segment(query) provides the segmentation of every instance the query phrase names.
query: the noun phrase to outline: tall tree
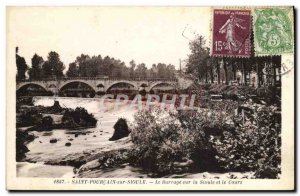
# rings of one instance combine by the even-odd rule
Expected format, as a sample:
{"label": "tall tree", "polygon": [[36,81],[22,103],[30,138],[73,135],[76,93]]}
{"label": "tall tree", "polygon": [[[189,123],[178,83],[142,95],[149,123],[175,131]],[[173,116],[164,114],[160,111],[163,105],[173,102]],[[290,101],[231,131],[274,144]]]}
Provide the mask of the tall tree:
{"label": "tall tree", "polygon": [[216,69],[218,80],[218,84],[222,83],[221,82],[221,79],[220,74],[221,76],[220,69],[220,59],[218,58],[216,58],[216,62],[215,63]]}
{"label": "tall tree", "polygon": [[31,60],[31,64],[32,64],[31,68],[29,70],[28,75],[29,73],[29,78],[32,80],[40,80],[44,77],[43,74],[42,65],[44,62],[43,58],[40,56],[36,54],[35,53]]}
{"label": "tall tree", "polygon": [[174,65],[170,64],[168,65],[167,66],[167,77],[170,78],[174,78],[175,76],[175,74],[176,70]]}
{"label": "tall tree", "polygon": [[87,75],[87,64],[86,62],[91,58],[87,55],[81,54],[81,56],[79,56],[76,58],[76,62],[79,66],[79,76],[82,77],[86,77]]}
{"label": "tall tree", "polygon": [[130,77],[136,77],[135,72],[136,64],[134,60],[132,60],[129,62],[130,66]]}
{"label": "tall tree", "polygon": [[53,68],[49,62],[48,61],[44,61],[46,62],[42,65],[42,71],[45,78],[52,78],[53,76]]}
{"label": "tall tree", "polygon": [[162,63],[158,63],[157,65],[158,75],[159,78],[164,78],[167,74],[167,68],[166,64]]}
{"label": "tall tree", "polygon": [[74,62],[73,62],[69,64],[69,68],[67,72],[66,73],[67,76],[70,77],[78,77],[79,75],[79,69],[76,63]]}
{"label": "tall tree", "polygon": [[49,64],[53,67],[53,74],[58,78],[62,78],[64,76],[63,71],[65,68],[64,64],[62,63],[64,62],[61,62],[59,54],[53,51],[51,51],[48,56],[48,60]]}
{"label": "tall tree", "polygon": [[25,74],[28,68],[28,64],[27,66],[25,59],[17,54],[16,55],[16,60],[17,70],[17,74],[16,79],[18,80],[22,80],[26,79],[26,75]]}
{"label": "tall tree", "polygon": [[214,66],[216,63],[216,59],[213,57],[212,56],[209,60],[209,66],[210,70],[209,68],[210,73],[209,71],[210,75],[211,83],[215,82],[214,81],[214,71],[215,67],[214,69],[215,66]]}
{"label": "tall tree", "polygon": [[59,79],[63,77],[64,76],[63,71],[65,68],[64,64],[62,63],[60,59],[59,54],[53,51],[50,51],[48,55],[47,60],[43,65],[42,67],[43,71],[45,77],[55,77]]}
{"label": "tall tree", "polygon": [[206,47],[205,46],[206,41],[203,36],[198,36],[197,38],[189,43],[191,53],[188,57],[188,61],[186,67],[187,67],[186,72],[193,75],[200,81],[205,77],[206,81],[207,79],[207,75],[209,71],[208,61],[209,59],[209,49]]}
{"label": "tall tree", "polygon": [[158,70],[156,64],[153,64],[150,70],[150,77],[157,78]]}
{"label": "tall tree", "polygon": [[147,77],[147,68],[145,64],[143,63],[139,64],[138,63],[136,70],[137,76],[143,78]]}

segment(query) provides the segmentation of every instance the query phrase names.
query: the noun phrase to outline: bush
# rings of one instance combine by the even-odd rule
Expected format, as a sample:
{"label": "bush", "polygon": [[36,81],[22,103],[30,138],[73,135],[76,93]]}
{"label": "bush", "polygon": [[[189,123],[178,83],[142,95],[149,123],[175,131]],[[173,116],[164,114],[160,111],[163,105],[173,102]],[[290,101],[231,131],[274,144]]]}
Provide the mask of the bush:
{"label": "bush", "polygon": [[149,111],[140,111],[135,116],[135,123],[131,134],[133,143],[134,143],[133,153],[136,158],[132,158],[138,161],[135,163],[148,171],[154,172],[160,175],[176,172],[175,165],[176,162],[184,162],[191,160],[195,163],[191,169],[215,171],[219,169],[215,157],[215,153],[216,153],[209,142],[210,135],[220,135],[223,130],[228,130],[232,129],[232,125],[228,124],[227,114],[223,113],[186,111],[174,112],[168,113],[157,108]]}
{"label": "bush", "polygon": [[62,123],[63,127],[68,128],[76,128],[91,127],[95,127],[97,122],[97,120],[93,115],[88,113],[86,109],[79,107],[78,106],[75,110],[71,109],[67,109],[64,114],[62,118]]}
{"label": "bush", "polygon": [[117,122],[115,123],[114,128],[114,132],[113,136],[108,140],[113,141],[114,141],[128,136],[130,132],[129,131],[126,119],[122,118],[119,118]]}
{"label": "bush", "polygon": [[137,160],[132,163],[142,167],[147,171],[153,172],[160,176],[176,172],[175,166],[177,162],[182,162],[190,160],[194,163],[189,168],[190,171],[227,171],[246,172],[250,171],[255,172],[255,177],[260,178],[278,178],[280,174],[280,158],[281,140],[280,136],[281,116],[277,107],[252,104],[249,109],[252,110],[244,120],[232,114],[233,109],[237,106],[233,105],[223,108],[221,103],[218,110],[204,109],[199,112],[195,111],[186,111],[168,112],[160,110],[156,108],[146,111],[140,111],[135,115],[135,119],[131,135],[134,146],[131,160]]}
{"label": "bush", "polygon": [[17,129],[16,132],[16,161],[21,161],[26,157],[25,153],[29,152],[29,150],[26,146],[29,142],[33,141],[35,137],[33,137],[35,136],[27,133],[29,132]]}
{"label": "bush", "polygon": [[53,120],[51,116],[45,116],[44,118],[43,116],[40,126],[41,129],[49,130],[53,128]]}
{"label": "bush", "polygon": [[210,140],[217,152],[217,156],[216,157],[221,167],[229,171],[256,171],[255,177],[260,178],[278,178],[280,171],[280,164],[281,160],[280,158],[281,140],[280,136],[281,120],[276,111],[277,107],[257,106],[252,109],[254,111],[251,118],[247,118],[245,123],[238,122],[239,125],[234,133],[232,132],[225,131],[222,138],[215,137]]}
{"label": "bush", "polygon": [[64,108],[61,107],[59,101],[54,101],[54,102],[53,106],[48,107],[44,107],[45,112],[52,114],[59,114],[64,111]]}
{"label": "bush", "polygon": [[38,111],[38,110],[34,108],[30,108],[30,109],[25,110],[20,113],[19,116],[17,113],[17,124],[16,122],[17,127],[21,127],[32,126],[39,124],[42,120],[42,116]]}
{"label": "bush", "polygon": [[217,101],[206,100],[206,107],[215,112],[225,112],[232,116],[235,114],[235,111],[238,107],[238,102],[230,100],[224,100],[219,102]]}
{"label": "bush", "polygon": [[125,163],[129,161],[128,158],[129,158],[128,155],[129,154],[127,149],[118,149],[120,150],[115,150],[106,152],[102,152],[104,153],[100,155],[102,156],[98,159],[98,161],[100,164],[99,168],[112,168],[118,166],[120,166]]}
{"label": "bush", "polygon": [[18,97],[16,100],[17,109],[19,106],[25,105],[32,106],[34,105],[33,97]]}
{"label": "bush", "polygon": [[223,111],[218,112],[211,110],[202,110],[201,112],[191,111],[179,111],[175,117],[180,120],[181,126],[186,131],[188,135],[185,139],[189,141],[189,145],[185,147],[189,149],[189,157],[195,164],[195,168],[197,169],[209,171],[218,171],[221,169],[218,164],[215,158],[216,152],[212,146],[209,141],[212,136],[216,136],[217,137],[221,136],[224,131],[232,132],[234,130],[234,126],[228,113]]}
{"label": "bush", "polygon": [[147,171],[161,173],[161,174],[166,173],[172,169],[172,163],[177,160],[179,160],[185,155],[182,150],[180,142],[182,141],[179,134],[181,130],[180,126],[179,121],[172,117],[167,114],[167,113],[156,108],[152,110],[140,111],[135,114],[135,123],[131,134],[134,145],[133,149],[132,156],[135,156],[130,160],[135,160],[134,164],[142,167]]}

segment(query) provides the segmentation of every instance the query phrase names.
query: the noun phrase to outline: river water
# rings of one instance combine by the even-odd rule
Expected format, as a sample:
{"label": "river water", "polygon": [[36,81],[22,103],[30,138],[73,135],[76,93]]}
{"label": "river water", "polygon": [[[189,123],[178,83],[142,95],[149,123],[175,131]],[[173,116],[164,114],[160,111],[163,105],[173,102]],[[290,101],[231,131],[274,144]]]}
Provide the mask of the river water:
{"label": "river water", "polygon": [[[117,143],[114,141],[109,141],[109,139],[113,134],[114,131],[113,126],[120,117],[126,118],[129,123],[133,121],[134,114],[137,110],[136,106],[129,108],[129,105],[121,106],[116,110],[113,109],[114,104],[114,100],[106,100],[105,103],[106,109],[102,112],[101,107],[100,99],[80,98],[73,98],[41,97],[34,97],[34,105],[51,106],[53,105],[54,101],[58,101],[62,107],[72,108],[81,107],[85,108],[88,112],[93,114],[98,120],[96,128],[90,128],[82,130],[76,130],[56,129],[46,132],[38,132],[36,131],[30,132],[37,137],[34,141],[30,142],[27,146],[30,151],[26,154],[26,158],[32,162],[36,162],[38,163],[21,162],[17,164],[17,174],[21,177],[62,177],[75,175],[73,173],[73,167],[67,166],[52,166],[43,164],[44,162],[66,156],[69,154],[77,153],[81,153],[86,150],[105,148],[109,151],[110,147],[114,148]],[[52,143],[48,142],[53,138],[58,139],[57,143]],[[64,145],[69,141],[72,145],[68,147]],[[75,137],[75,133],[79,133],[79,135]]]}

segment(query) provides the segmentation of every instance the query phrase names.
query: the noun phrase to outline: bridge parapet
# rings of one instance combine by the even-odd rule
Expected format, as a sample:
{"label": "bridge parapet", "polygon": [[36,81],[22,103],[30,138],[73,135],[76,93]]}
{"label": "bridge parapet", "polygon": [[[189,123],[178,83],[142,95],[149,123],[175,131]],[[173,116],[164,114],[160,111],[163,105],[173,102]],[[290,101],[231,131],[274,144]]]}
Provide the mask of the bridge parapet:
{"label": "bridge parapet", "polygon": [[150,78],[132,77],[128,78],[114,77],[66,77],[64,78],[55,79],[53,78],[44,78],[40,80],[32,80],[28,79],[22,80],[18,80],[17,83],[30,82],[43,82],[56,81],[60,81],[77,80],[95,80],[116,81],[120,80],[137,81],[165,81],[176,82],[179,80],[175,78]]}
{"label": "bridge parapet", "polygon": [[151,89],[160,84],[167,84],[173,86],[175,90],[178,83],[178,80],[175,78],[142,78],[138,77],[134,78],[117,78],[109,77],[111,78],[101,77],[70,77],[66,78],[56,79],[51,78],[40,80],[25,80],[17,82],[17,90],[25,86],[30,85],[37,85],[43,88],[47,91],[51,91],[54,95],[58,95],[62,88],[69,84],[78,82],[86,84],[88,86],[96,92],[101,91],[106,92],[114,86],[120,83],[126,83],[134,87],[133,89],[138,91],[144,88],[148,93]]}

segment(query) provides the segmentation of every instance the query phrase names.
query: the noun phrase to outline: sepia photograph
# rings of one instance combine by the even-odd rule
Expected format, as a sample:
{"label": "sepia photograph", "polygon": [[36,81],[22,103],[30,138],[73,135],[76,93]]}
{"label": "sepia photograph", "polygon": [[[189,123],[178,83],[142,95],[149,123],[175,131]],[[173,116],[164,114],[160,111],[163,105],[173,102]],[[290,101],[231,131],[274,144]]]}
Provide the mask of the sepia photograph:
{"label": "sepia photograph", "polygon": [[[51,189],[109,189],[110,184],[122,187],[111,189],[142,189],[142,185],[155,190],[161,190],[181,186],[181,190],[190,189],[227,189],[256,190],[271,189],[294,190],[294,13],[294,7],[99,7],[90,7],[7,7],[7,77],[8,107],[7,153],[8,185],[12,189],[46,190]],[[260,181],[259,187],[253,184]],[[35,184],[39,179],[42,184]],[[25,183],[30,183],[26,189]],[[18,183],[21,179],[24,184]]]}

